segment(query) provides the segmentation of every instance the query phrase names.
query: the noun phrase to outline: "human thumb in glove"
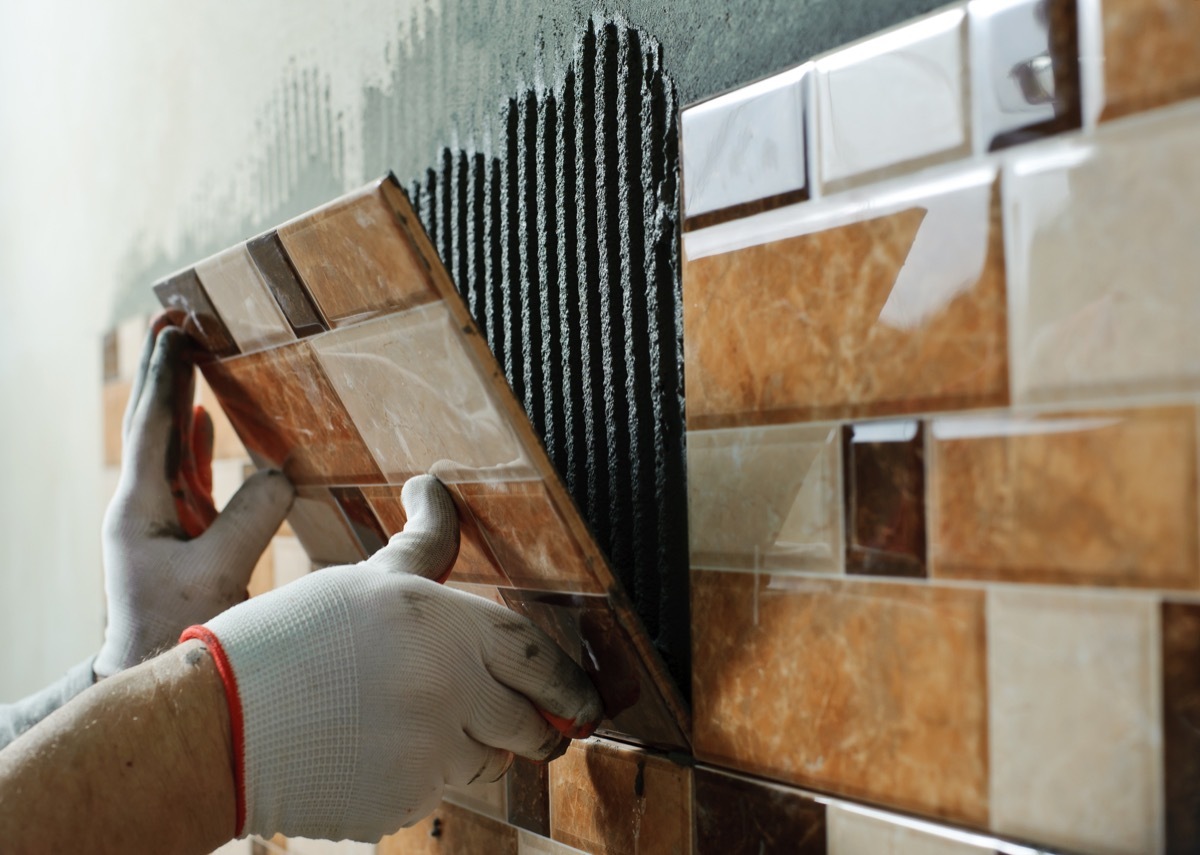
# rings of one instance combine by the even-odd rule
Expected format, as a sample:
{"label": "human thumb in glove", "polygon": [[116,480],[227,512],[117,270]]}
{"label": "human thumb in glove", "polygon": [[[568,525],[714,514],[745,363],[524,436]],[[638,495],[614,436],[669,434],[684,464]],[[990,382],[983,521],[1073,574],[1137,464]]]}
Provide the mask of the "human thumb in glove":
{"label": "human thumb in glove", "polygon": [[212,421],[201,407],[193,409],[194,373],[187,336],[164,316],[156,320],[147,336],[123,425],[123,463],[117,491],[107,510],[102,531],[107,613],[105,640],[92,668],[99,679],[130,667],[174,645],[184,628],[207,620],[246,598],[247,583],[256,563],[286,515],[295,491],[282,472],[261,471],[247,480],[218,516],[211,498]]}

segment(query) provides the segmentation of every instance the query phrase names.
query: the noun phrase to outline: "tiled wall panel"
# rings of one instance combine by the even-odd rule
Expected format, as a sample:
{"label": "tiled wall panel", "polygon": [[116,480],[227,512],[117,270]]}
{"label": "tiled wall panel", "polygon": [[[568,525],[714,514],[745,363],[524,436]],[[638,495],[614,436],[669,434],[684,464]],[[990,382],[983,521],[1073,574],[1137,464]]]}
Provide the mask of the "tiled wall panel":
{"label": "tiled wall panel", "polygon": [[1102,16],[1104,65],[1105,119],[1200,95],[1200,6],[1192,0],[1102,0],[1099,5]]}
{"label": "tiled wall panel", "polygon": [[702,768],[694,771],[694,790],[695,854],[701,855],[826,855],[826,805],[783,788],[765,785]]}

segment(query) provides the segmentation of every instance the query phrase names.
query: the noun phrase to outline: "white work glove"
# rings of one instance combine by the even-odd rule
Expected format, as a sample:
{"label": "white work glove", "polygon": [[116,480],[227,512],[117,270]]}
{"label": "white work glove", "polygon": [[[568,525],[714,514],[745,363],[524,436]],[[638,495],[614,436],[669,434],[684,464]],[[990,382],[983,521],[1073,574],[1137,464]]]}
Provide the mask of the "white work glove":
{"label": "white work glove", "polygon": [[574,736],[589,733],[602,716],[601,699],[583,671],[536,626],[493,602],[436,584],[457,553],[457,521],[451,499],[436,478],[411,479],[402,492],[408,526],[365,563],[324,569],[235,607],[183,635],[207,643],[224,681],[233,733],[238,816],[236,833],[373,841],[430,813],[440,801],[444,785],[497,780],[507,769],[514,753],[540,761],[555,755],[563,738],[536,709],[566,720]]}
{"label": "white work glove", "polygon": [[110,676],[173,646],[184,628],[209,619],[246,598],[247,583],[256,563],[286,515],[295,491],[282,472],[258,472],[246,482],[218,517],[211,501],[212,422],[202,408],[193,408],[193,367],[187,355],[188,338],[164,318],[156,322],[148,335],[125,417],[123,429],[124,454],[119,486],[104,518],[102,538],[106,576],[107,624],[104,643],[92,667],[97,678]]}

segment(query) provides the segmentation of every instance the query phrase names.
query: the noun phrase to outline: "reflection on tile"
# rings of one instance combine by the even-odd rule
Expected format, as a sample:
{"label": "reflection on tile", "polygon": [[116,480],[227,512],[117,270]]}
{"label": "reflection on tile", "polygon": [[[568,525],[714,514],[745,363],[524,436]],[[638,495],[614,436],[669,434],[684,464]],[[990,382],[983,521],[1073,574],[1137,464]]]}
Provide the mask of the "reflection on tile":
{"label": "reflection on tile", "polygon": [[302,284],[275,231],[250,240],[246,247],[268,290],[283,313],[296,337],[303,337],[321,332],[329,328]]}
{"label": "reflection on tile", "polygon": [[296,343],[222,362],[204,364],[204,374],[245,445],[260,460],[282,469],[295,483],[371,484],[384,480],[358,432],[306,343]]}
{"label": "reflection on tile", "polygon": [[976,825],[987,822],[987,732],[983,594],[972,590],[728,572],[692,571],[694,745],[698,758],[745,771]]}
{"label": "reflection on tile", "polygon": [[791,425],[690,432],[687,437],[690,565],[711,568],[736,568],[789,569],[831,572],[840,570],[841,530],[838,478],[838,430],[828,425]]}
{"label": "reflection on tile", "polygon": [[819,855],[826,855],[825,806],[796,792],[781,787],[754,783],[698,767],[694,772],[694,804],[696,839],[696,855]]}
{"label": "reflection on tile", "polygon": [[964,11],[953,8],[825,56],[816,62],[816,145],[821,179],[828,190],[898,171],[969,154],[970,134],[967,100]]}
{"label": "reflection on tile", "polygon": [[922,577],[926,575],[926,519],[924,436],[921,424],[914,420],[847,425],[844,429],[843,459],[844,463],[846,550],[846,573],[887,576]]}
{"label": "reflection on tile", "polygon": [[335,327],[352,323],[436,299],[426,267],[402,232],[377,185],[364,191],[336,201],[279,228],[278,235],[297,272],[326,319]]}
{"label": "reflection on tile", "polygon": [[122,448],[123,418],[131,393],[132,382],[126,381],[119,381],[105,384],[102,390],[104,460],[105,466],[119,466],[121,462]]}
{"label": "reflection on tile", "polygon": [[546,837],[550,836],[549,805],[549,768],[547,764],[533,762],[517,756],[506,775],[507,801],[507,819],[511,824]]}
{"label": "reflection on tile", "polygon": [[1178,588],[1200,588],[1200,547],[1196,535],[1200,514],[1196,478],[1196,410],[1191,407],[1028,416],[1008,415],[936,419],[932,422],[930,474],[931,554],[935,576],[1027,582]]}
{"label": "reflection on tile", "polygon": [[[511,584],[500,569],[469,511],[461,503],[461,498],[451,489],[459,513],[460,535],[459,553],[451,577],[455,582],[467,582],[493,586]],[[364,487],[362,492],[377,516],[388,538],[402,530],[407,520],[401,500],[402,487],[398,486]]]}
{"label": "reflection on tile", "polygon": [[543,593],[504,588],[501,593],[509,607],[528,618],[543,630],[578,664],[586,671],[598,690],[605,705],[606,719],[597,730],[664,748],[686,748],[686,741],[660,692],[639,657],[635,643],[621,625],[608,598],[564,593]]}
{"label": "reflection on tile", "polygon": [[261,274],[253,262],[245,245],[238,245],[197,265],[195,270],[209,298],[243,353],[294,340],[295,336],[283,315],[278,304],[268,291]]}
{"label": "reflection on tile", "polygon": [[478,855],[483,852],[492,855],[518,855],[517,829],[500,822],[449,803],[443,802],[435,812],[410,828],[402,829],[380,841],[376,850],[379,855]]}
{"label": "reflection on tile", "polygon": [[1156,691],[1157,610],[1151,600],[995,589],[989,592],[987,644],[989,665],[992,827],[998,831],[1070,849],[1094,852],[1140,853],[1157,851],[1160,821],[1158,789],[1161,736]]}
{"label": "reflection on tile", "polygon": [[1104,0],[1101,5],[1103,25],[1104,81],[1106,105],[1102,118],[1107,119],[1200,95],[1200,5],[1193,0]]}
{"label": "reflection on tile", "polygon": [[810,67],[806,65],[749,85],[683,111],[681,118],[685,217],[690,217],[784,194],[794,195],[806,188],[804,124],[804,78]]}
{"label": "reflection on tile", "polygon": [[297,490],[296,498],[288,515],[289,522],[312,562],[321,565],[354,563],[366,558],[367,554],[353,533],[334,497],[328,489],[319,487],[302,487]]}
{"label": "reflection on tile", "polygon": [[1100,130],[1093,141],[1069,141],[1032,147],[1013,160],[1005,176],[1006,219],[1010,222],[1010,273],[1014,398],[1025,401],[1051,401],[1196,389],[1200,374],[1200,338],[1194,334],[1200,319],[1200,288],[1196,287],[1196,270],[1200,269],[1200,210],[1195,203],[1195,188],[1200,186],[1200,103]]}
{"label": "reflection on tile", "polygon": [[502,821],[506,821],[507,815],[505,778],[492,782],[476,782],[460,786],[445,785],[444,800],[488,817]]}
{"label": "reflection on tile", "polygon": [[454,492],[458,493],[508,579],[517,587],[539,590],[602,592],[604,588],[594,574],[585,555],[542,481],[503,483],[466,483],[454,485]]}
{"label": "reflection on tile", "polygon": [[445,305],[438,303],[321,336],[314,344],[322,365],[390,483],[400,483],[415,474],[430,472],[447,482],[466,480],[508,480],[533,477],[532,467],[516,433],[498,405],[488,382],[477,370]]}
{"label": "reflection on tile", "polygon": [[829,844],[828,855],[862,855],[866,853],[885,853],[889,855],[988,855],[980,846],[940,836],[888,821],[879,815],[869,815],[835,804],[829,806],[827,815]]}
{"label": "reflection on tile", "polygon": [[804,205],[783,211],[783,225],[756,240],[748,220],[704,230],[740,240],[723,245],[709,239],[710,254],[689,258],[683,273],[688,426],[694,429],[1002,404],[1007,402],[1006,325],[1002,231],[991,169],[974,169],[893,197],[884,204],[856,207],[827,227],[805,218]]}
{"label": "reflection on tile", "polygon": [[1080,120],[1078,58],[1074,0],[976,0],[968,5],[973,81],[972,99],[978,149],[987,151],[1078,126]]}
{"label": "reflection on tile", "polygon": [[175,310],[183,313],[183,328],[207,353],[219,358],[228,357],[239,353],[239,349],[223,320],[214,308],[194,270],[189,269],[156,284],[154,291],[164,309]]}
{"label": "reflection on tile", "polygon": [[247,455],[246,450],[229,420],[221,404],[202,374],[195,374],[195,404],[203,406],[213,422],[213,459],[235,459],[244,460]]}
{"label": "reflection on tile", "polygon": [[598,740],[573,742],[564,756],[550,765],[551,837],[595,855],[618,855],[635,852],[650,855],[691,852],[691,772],[661,758]]}
{"label": "reflection on tile", "polygon": [[335,501],[341,509],[350,528],[366,555],[370,556],[381,548],[387,543],[389,536],[375,515],[362,490],[356,487],[333,487],[330,491]]}
{"label": "reflection on tile", "polygon": [[521,829],[518,833],[519,841],[519,855],[577,855],[581,850]]}
{"label": "reflection on tile", "polygon": [[1162,634],[1163,742],[1167,852],[1189,853],[1200,839],[1200,604],[1164,603],[1161,608]]}

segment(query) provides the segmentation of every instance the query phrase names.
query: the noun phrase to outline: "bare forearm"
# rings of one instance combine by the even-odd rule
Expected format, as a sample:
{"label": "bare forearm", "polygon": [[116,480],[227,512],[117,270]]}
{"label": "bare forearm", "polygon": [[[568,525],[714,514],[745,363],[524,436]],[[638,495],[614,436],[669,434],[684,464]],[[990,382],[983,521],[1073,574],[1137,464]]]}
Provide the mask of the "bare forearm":
{"label": "bare forearm", "polygon": [[90,852],[209,852],[233,836],[235,807],[230,730],[224,691],[212,659],[199,642],[189,642],[146,663],[105,680],[46,718],[0,753],[0,837],[10,852],[70,851],[86,840]]}

